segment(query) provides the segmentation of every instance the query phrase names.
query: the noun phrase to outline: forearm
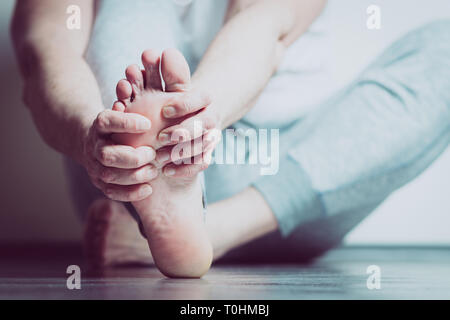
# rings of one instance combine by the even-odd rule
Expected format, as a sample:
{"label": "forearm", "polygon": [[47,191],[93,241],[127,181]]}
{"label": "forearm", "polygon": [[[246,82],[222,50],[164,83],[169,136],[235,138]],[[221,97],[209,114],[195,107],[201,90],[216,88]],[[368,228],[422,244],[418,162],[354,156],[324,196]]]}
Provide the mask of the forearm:
{"label": "forearm", "polygon": [[29,108],[38,129],[43,138],[49,145],[57,150],[75,158],[81,147],[81,141],[80,137],[102,108],[102,104],[98,87],[89,67],[83,59],[83,54],[89,38],[92,7],[92,1],[74,1],[83,8],[82,30],[70,31],[65,27],[65,8],[69,3],[65,1],[54,2],[44,0],[38,4],[32,1],[18,1],[11,28],[16,54],[24,80],[24,101]]}
{"label": "forearm", "polygon": [[44,58],[35,65],[39,66],[30,75],[25,77],[24,100],[32,115],[34,122],[42,137],[48,145],[60,152],[77,160],[82,151],[82,141],[92,123],[103,107],[100,95],[96,81],[85,61],[79,57],[71,57],[67,55],[59,59]]}
{"label": "forearm", "polygon": [[305,31],[322,9],[325,1],[272,1],[257,1],[242,9],[232,5],[229,9],[229,19],[210,46],[193,76],[193,85],[204,90],[210,94],[213,102],[211,106],[219,116],[223,128],[240,119],[248,111],[252,101],[261,92],[276,69],[287,47]]}

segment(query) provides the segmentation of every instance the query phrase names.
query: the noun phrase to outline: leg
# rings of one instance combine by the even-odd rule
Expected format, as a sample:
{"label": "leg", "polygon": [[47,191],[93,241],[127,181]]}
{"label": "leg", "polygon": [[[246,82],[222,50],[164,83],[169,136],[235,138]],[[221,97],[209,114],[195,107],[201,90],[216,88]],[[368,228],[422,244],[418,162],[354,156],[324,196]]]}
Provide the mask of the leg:
{"label": "leg", "polygon": [[[219,253],[269,232],[275,228],[270,216],[275,215],[284,237],[277,233],[272,233],[230,252],[228,258],[260,259],[281,259],[290,256],[295,260],[304,260],[319,254],[338,243],[342,237],[366,216],[393,191],[414,178],[444,150],[449,140],[449,95],[445,89],[449,84],[449,48],[444,46],[449,43],[442,31],[449,27],[449,23],[440,22],[422,29],[406,37],[393,46],[375,63],[347,90],[324,106],[308,119],[290,130],[293,137],[306,132],[299,143],[280,164],[281,170],[277,176],[263,178],[254,185],[261,192],[256,192],[250,188],[235,197],[210,205],[207,226],[215,250]],[[256,217],[241,224],[243,215]],[[265,223],[255,225],[261,212]],[[285,197],[279,190],[292,191]],[[237,225],[239,232],[231,232]],[[225,223],[227,228],[220,227]]]}
{"label": "leg", "polygon": [[277,218],[282,235],[289,238],[285,242],[301,244],[312,252],[320,252],[338,243],[347,232],[358,223],[395,190],[412,180],[446,149],[450,139],[450,20],[433,23],[409,34],[394,44],[345,91],[324,105],[318,112],[294,129],[307,132],[280,163],[280,172],[275,176],[262,178],[254,184],[269,203]]}
{"label": "leg", "polygon": [[[276,218],[280,232],[274,232],[233,250],[223,258],[255,261],[288,259],[303,260],[316,256],[339,243],[344,236],[394,191],[413,179],[444,151],[450,140],[450,91],[450,20],[430,24],[411,33],[398,41],[381,56],[351,85],[304,120],[285,129],[281,133],[280,148],[281,160],[279,174],[255,179],[253,185],[262,197],[249,199],[248,205],[267,202]],[[239,189],[233,181],[240,183],[248,177],[247,168],[217,166],[211,172],[207,172],[209,187],[218,188],[221,194],[212,189],[215,199],[235,193]],[[239,228],[247,228],[247,234],[257,231],[254,222]],[[246,215],[248,211],[238,211],[241,216]]]}
{"label": "leg", "polygon": [[137,223],[131,216],[122,203],[101,198],[91,205],[88,211],[87,218],[85,225],[85,238],[84,248],[85,254],[92,266],[96,267],[115,266],[132,264],[145,265],[153,265],[154,261],[149,251],[147,243],[140,233]]}

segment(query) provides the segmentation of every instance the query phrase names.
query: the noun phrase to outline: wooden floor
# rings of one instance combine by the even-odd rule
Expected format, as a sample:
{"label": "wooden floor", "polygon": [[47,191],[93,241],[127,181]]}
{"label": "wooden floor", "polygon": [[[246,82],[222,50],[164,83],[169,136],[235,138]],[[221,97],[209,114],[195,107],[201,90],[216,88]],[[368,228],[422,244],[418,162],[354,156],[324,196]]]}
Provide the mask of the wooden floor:
{"label": "wooden floor", "polygon": [[[450,299],[450,248],[375,248],[353,247],[336,249],[314,263],[309,265],[215,265],[203,279],[166,279],[154,268],[131,267],[106,270],[102,272],[87,270],[77,247],[62,247],[32,248],[14,247],[0,248],[0,299],[193,299],[362,299]],[[68,290],[66,286],[66,267],[72,264],[80,265],[82,272],[81,290]],[[381,290],[368,290],[366,283],[368,276],[366,272],[368,265],[378,265],[381,270]]]}

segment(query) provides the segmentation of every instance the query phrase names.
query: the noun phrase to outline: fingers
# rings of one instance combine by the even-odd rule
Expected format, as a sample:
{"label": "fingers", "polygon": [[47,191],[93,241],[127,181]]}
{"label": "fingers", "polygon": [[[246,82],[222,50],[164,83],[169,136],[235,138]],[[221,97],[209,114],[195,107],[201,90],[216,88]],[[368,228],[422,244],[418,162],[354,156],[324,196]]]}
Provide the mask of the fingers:
{"label": "fingers", "polygon": [[156,168],[152,165],[148,165],[137,169],[123,169],[104,167],[101,168],[98,179],[108,184],[123,185],[131,185],[138,184],[147,183],[154,179],[158,176],[158,172]]}
{"label": "fingers", "polygon": [[149,147],[141,147],[136,149],[127,146],[105,145],[97,149],[96,154],[100,159],[93,159],[87,169],[92,182],[97,187],[110,199],[120,201],[139,201],[149,196],[152,192],[151,187],[147,184],[158,176],[158,169],[149,163],[155,159],[155,151]]}
{"label": "fingers", "polygon": [[142,200],[150,196],[153,190],[149,184],[144,184],[124,186],[116,185],[112,184],[108,184],[100,180],[93,180],[94,185],[102,191],[106,196],[112,200],[119,201],[129,202]]}
{"label": "fingers", "polygon": [[148,164],[154,160],[156,155],[155,150],[152,148],[147,146],[143,146],[136,148],[130,147],[132,146],[110,144],[104,140],[99,140],[96,145],[94,151],[94,156],[102,166],[126,169],[133,169],[141,167]]}
{"label": "fingers", "polygon": [[[208,132],[202,137],[189,142],[179,144],[173,147],[165,147],[159,150],[155,160],[164,165],[165,165],[162,171],[165,176],[177,178],[190,178],[207,169],[212,159],[212,154],[214,150],[221,138],[220,130],[213,130]],[[190,146],[184,154],[178,152],[177,146],[180,146],[180,148]]]}
{"label": "fingers", "polygon": [[192,164],[182,164],[176,165],[178,164],[171,163],[167,165],[163,168],[163,174],[168,177],[179,178],[188,178],[193,177],[202,171],[208,168],[211,160],[211,155],[212,151],[192,158]]}
{"label": "fingers", "polygon": [[164,146],[171,145],[178,143],[189,141],[200,137],[210,130],[219,131],[216,128],[217,124],[216,120],[206,114],[202,112],[198,114],[187,119],[183,121],[179,124],[165,129],[161,131],[158,137],[159,142]]}
{"label": "fingers", "polygon": [[190,158],[212,151],[220,140],[220,138],[217,138],[212,135],[212,132],[208,132],[201,137],[197,138],[193,140],[177,144],[178,145],[163,147],[157,151],[156,160],[160,165],[165,165],[171,162],[175,164],[179,164],[183,162],[188,163],[192,163]]}
{"label": "fingers", "polygon": [[166,105],[162,109],[162,113],[165,118],[178,118],[197,112],[206,107],[211,103],[210,97],[206,93],[195,91],[190,91],[183,93],[176,93],[168,94],[169,100]]}
{"label": "fingers", "polygon": [[101,111],[94,122],[94,126],[97,131],[101,134],[120,133],[141,133],[146,131],[150,129],[151,125],[150,120],[143,116],[138,114],[130,113],[126,113],[114,110],[105,110]]}

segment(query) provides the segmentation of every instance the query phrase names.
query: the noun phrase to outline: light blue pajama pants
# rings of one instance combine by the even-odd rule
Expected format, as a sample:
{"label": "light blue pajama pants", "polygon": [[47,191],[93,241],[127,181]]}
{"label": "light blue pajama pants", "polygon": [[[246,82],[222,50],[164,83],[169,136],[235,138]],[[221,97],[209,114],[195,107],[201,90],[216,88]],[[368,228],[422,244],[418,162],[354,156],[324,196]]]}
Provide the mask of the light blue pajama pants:
{"label": "light blue pajama pants", "polygon": [[[223,260],[233,259],[255,261],[266,261],[307,260],[340,243],[345,234],[360,222],[394,191],[416,177],[436,159],[447,147],[450,141],[450,19],[433,23],[411,32],[396,42],[377,59],[349,86],[326,102],[305,118],[280,129],[280,151],[281,157],[278,174],[271,176],[259,176],[258,171],[237,165],[214,165],[206,171],[207,194],[210,202],[229,197],[250,185],[259,190],[274,212],[279,225],[279,231],[256,240],[229,253]],[[234,127],[251,128],[252,124],[239,122]]]}
{"label": "light blue pajama pants", "polygon": [[[222,260],[283,261],[307,260],[338,244],[345,235],[394,191],[416,177],[445,150],[450,140],[450,20],[436,22],[413,31],[392,45],[351,84],[305,117],[280,128],[280,162],[278,175],[261,176],[257,167],[237,165],[213,165],[205,172],[207,196],[210,203],[229,197],[251,186],[259,190],[271,207],[279,223],[279,230],[232,251]],[[118,61],[137,62],[129,57],[139,58],[140,49],[153,46],[151,33],[134,48],[130,39],[135,24],[136,30],[159,30],[141,26],[146,23],[160,24],[168,22],[163,16],[154,22],[149,19],[118,21],[127,15],[121,15],[120,2],[106,1],[103,5],[112,12],[109,17],[100,9],[90,50],[97,54],[104,67],[94,58],[88,58],[104,95],[105,104],[110,105],[108,94],[113,91],[113,85],[121,76],[126,65],[121,65]],[[94,199],[103,196],[90,183],[84,170],[69,161],[67,164],[72,192],[78,210],[83,216]],[[233,126],[237,128],[256,128],[251,122],[239,121]],[[117,41],[109,41],[111,33]],[[151,2],[142,2],[138,5],[144,6]],[[146,11],[135,4],[138,11]],[[118,33],[124,28],[129,28],[126,32]],[[132,10],[128,3],[124,9]],[[138,12],[129,12],[134,16]]]}

